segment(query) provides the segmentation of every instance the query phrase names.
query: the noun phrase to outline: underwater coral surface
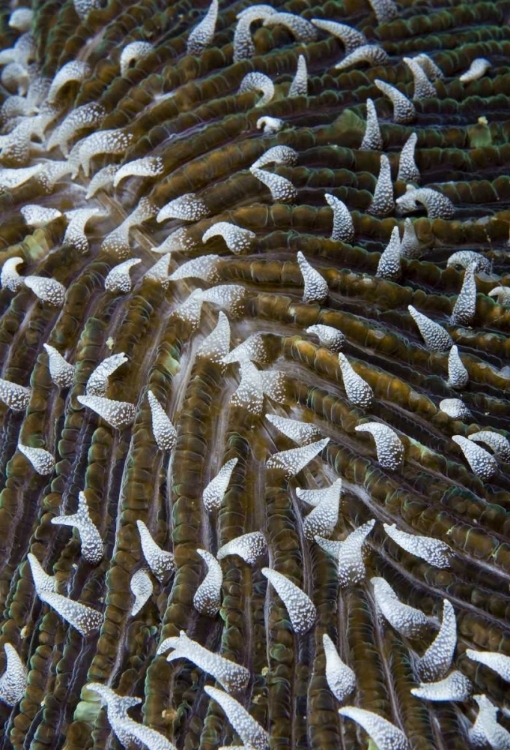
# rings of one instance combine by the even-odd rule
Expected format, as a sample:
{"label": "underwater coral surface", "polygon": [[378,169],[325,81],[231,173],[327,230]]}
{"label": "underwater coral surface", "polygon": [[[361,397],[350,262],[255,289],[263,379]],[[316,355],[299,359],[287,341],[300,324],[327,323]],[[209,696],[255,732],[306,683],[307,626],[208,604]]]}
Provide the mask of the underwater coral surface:
{"label": "underwater coral surface", "polygon": [[510,749],[510,442],[510,267],[508,242],[510,222],[510,0],[459,2],[455,0],[275,0],[269,5],[179,0],[36,0],[24,6],[0,2],[0,748],[79,750],[146,747],[152,750],[211,750],[231,746],[263,750],[448,750]]}

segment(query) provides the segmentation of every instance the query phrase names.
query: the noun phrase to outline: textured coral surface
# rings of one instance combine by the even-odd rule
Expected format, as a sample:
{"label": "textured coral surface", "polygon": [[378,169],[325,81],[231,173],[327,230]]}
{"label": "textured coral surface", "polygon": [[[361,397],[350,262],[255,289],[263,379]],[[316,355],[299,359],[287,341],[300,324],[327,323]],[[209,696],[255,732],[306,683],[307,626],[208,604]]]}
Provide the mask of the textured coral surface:
{"label": "textured coral surface", "polygon": [[[508,437],[510,372],[509,309],[490,290],[510,284],[508,249],[510,214],[509,1],[399,0],[395,18],[380,22],[366,0],[272,2],[281,12],[349,24],[388,54],[335,70],[347,52],[341,40],[316,28],[316,40],[300,41],[284,23],[250,24],[255,53],[233,63],[233,38],[243,1],[221,0],[212,43],[188,55],[187,39],[209,8],[202,0],[109,0],[105,7],[58,0],[33,0],[33,16],[19,69],[1,67],[0,263],[19,257],[18,274],[59,281],[47,292],[38,281],[4,283],[0,296],[0,376],[25,388],[8,407],[0,391],[0,557],[1,643],[12,643],[28,670],[23,698],[12,707],[0,702],[1,748],[85,750],[122,747],[88,682],[106,684],[119,695],[143,698],[129,716],[166,736],[180,750],[210,750],[241,742],[218,701],[203,688],[218,684],[190,660],[155,654],[163,639],[184,633],[199,644],[249,669],[249,684],[234,696],[269,734],[270,750],[365,750],[369,735],[337,709],[346,704],[371,711],[400,728],[413,750],[463,750],[479,708],[471,697],[432,703],[410,693],[421,682],[418,661],[438,633],[445,598],[452,604],[459,637],[451,669],[461,671],[479,692],[503,709],[509,686],[496,671],[467,657],[466,649],[510,654],[510,481],[504,455],[469,465],[459,440],[484,429]],[[403,233],[405,218],[391,200],[380,217],[372,202],[384,152],[388,156],[395,200],[404,194],[412,176],[397,180],[400,151],[413,132],[421,187],[433,188],[454,203],[454,218],[430,218],[420,202],[411,216],[420,256],[378,263],[395,226]],[[414,100],[415,121],[395,124],[392,103],[373,81],[386,81],[411,99],[414,89],[412,70],[402,59],[427,52],[445,75],[432,83],[436,95]],[[32,553],[55,582],[55,591],[102,614],[100,627],[84,637],[57,612],[55,593],[37,595],[27,554]],[[309,442],[330,440],[297,474],[269,456],[298,447],[265,414],[314,424]],[[448,385],[449,348],[428,349],[407,307],[411,306],[448,331],[470,379],[462,390]],[[208,591],[195,595],[207,572],[207,556],[244,533],[263,532],[253,564],[234,554],[219,555],[223,578],[218,603]],[[284,574],[314,601],[317,619],[305,633],[299,630],[264,569]],[[139,520],[161,547],[175,555],[175,573],[139,574],[134,589],[150,597],[134,616],[132,576],[145,565]],[[83,534],[51,519],[77,513],[81,491],[105,547],[101,561],[85,559]],[[355,675],[355,689],[340,703],[326,680],[325,633]],[[328,526],[295,491],[328,487],[342,478],[340,513]],[[400,546],[382,524],[416,536],[440,539],[452,550],[444,568],[419,557],[420,543]],[[385,579],[400,601],[427,616],[417,629],[388,621],[399,606],[375,607]],[[346,546],[342,565],[315,534],[338,542],[371,520],[361,554]],[[332,239],[333,205],[324,194],[343,200],[353,218],[353,239]],[[361,150],[369,97],[375,104],[382,136],[382,150]],[[355,427],[373,422],[391,426],[403,446],[377,453],[374,434]],[[247,73],[262,73],[274,83],[274,96],[260,107],[260,90],[238,91]],[[9,51],[24,33],[8,25],[12,7],[0,3],[0,46]],[[306,329],[320,323],[344,333],[341,357]],[[63,214],[42,227],[29,226],[20,210],[31,203]],[[51,380],[46,343],[73,365],[59,387]],[[48,450],[56,462],[40,475],[17,444]],[[484,267],[446,266],[450,255],[468,249],[488,260]],[[276,144],[288,146],[280,164],[265,164],[253,175],[250,165]],[[86,386],[90,375],[105,358],[125,352],[118,369]],[[92,196],[92,181],[102,168],[142,159],[137,168],[110,172]],[[236,361],[220,362],[230,323],[230,350],[258,333]],[[465,277],[477,293],[474,315],[466,300],[453,311]],[[227,461],[235,460],[225,494],[218,485],[205,489]],[[73,110],[93,104],[70,130],[67,141],[58,129]],[[491,65],[479,79],[458,81],[477,57]],[[103,419],[93,409],[104,397],[126,404]],[[152,419],[149,389],[176,427],[176,436],[162,417]],[[256,127],[260,117],[280,118],[284,126],[271,135]],[[98,209],[95,216],[69,230],[73,209]],[[121,69],[121,51],[137,40],[147,45]],[[64,64],[78,62],[61,88],[48,87]],[[301,54],[305,57],[309,81],[292,84]],[[468,411],[455,412],[439,409],[443,399],[460,399]],[[43,93],[31,108],[11,99],[19,93],[27,102],[37,83]],[[42,166],[21,183],[6,170]],[[209,255],[217,257],[175,275],[186,262]],[[113,131],[113,135],[76,147],[94,132]],[[250,232],[210,231],[220,221]],[[131,258],[140,260],[123,273],[109,271]],[[219,320],[223,333],[203,348]],[[169,257],[153,252],[168,238]],[[189,194],[158,218],[164,205]]]}

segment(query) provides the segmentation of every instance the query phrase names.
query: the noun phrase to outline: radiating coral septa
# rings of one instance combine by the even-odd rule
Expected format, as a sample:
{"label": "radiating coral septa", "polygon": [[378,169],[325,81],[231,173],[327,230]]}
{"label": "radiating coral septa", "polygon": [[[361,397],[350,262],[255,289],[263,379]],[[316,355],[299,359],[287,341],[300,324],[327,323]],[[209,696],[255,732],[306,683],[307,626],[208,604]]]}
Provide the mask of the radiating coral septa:
{"label": "radiating coral septa", "polygon": [[245,75],[241,82],[237,93],[242,94],[254,91],[262,93],[261,97],[255,106],[258,107],[264,106],[270,102],[273,98],[275,93],[275,88],[271,79],[265,74],[257,72],[250,72]]}
{"label": "radiating coral septa", "polygon": [[339,709],[339,714],[344,717],[349,718],[361,725],[374,742],[378,750],[410,750],[410,744],[403,732],[390,722],[371,711],[351,706],[347,706]]}
{"label": "radiating coral septa", "polygon": [[379,611],[391,626],[399,633],[405,637],[410,638],[415,638],[421,635],[424,628],[429,625],[429,621],[425,614],[420,610],[405,604],[401,602],[393,589],[387,581],[381,577],[376,577],[371,579],[376,604]]}
{"label": "radiating coral septa", "polygon": [[421,683],[419,687],[411,689],[410,693],[419,699],[432,701],[466,701],[469,697],[472,691],[472,685],[469,679],[459,671],[454,671],[441,681],[430,683]]}
{"label": "radiating coral septa", "polygon": [[142,262],[140,258],[131,258],[113,267],[107,275],[105,279],[105,290],[112,293],[120,293],[125,294],[132,290],[132,284],[129,272],[132,267]]}
{"label": "radiating coral septa", "polygon": [[396,524],[383,524],[384,530],[389,537],[404,550],[425,560],[435,567],[442,568],[446,568],[450,567],[451,561],[450,557],[452,550],[446,543],[434,538],[421,536],[404,532],[396,528]]}
{"label": "radiating coral septa", "polygon": [[226,462],[221,468],[214,478],[208,483],[203,492],[202,498],[206,511],[211,512],[219,509],[230,482],[232,473],[239,459],[235,458]]}
{"label": "radiating coral septa", "polygon": [[145,559],[150,569],[157,579],[162,583],[167,575],[171,574],[175,569],[174,555],[170,552],[161,548],[155,541],[149,531],[145,523],[138,519],[136,523],[140,535],[142,551]]}
{"label": "radiating coral septa", "polygon": [[131,617],[136,616],[153,594],[153,585],[147,569],[141,568],[133,574],[130,583],[130,588],[135,598],[131,611]]}
{"label": "radiating coral septa", "polygon": [[332,640],[327,634],[323,634],[323,646],[326,658],[326,666],[325,673],[327,682],[330,689],[337,700],[341,702],[356,688],[356,676],[353,670],[342,661]]}
{"label": "radiating coral septa", "polygon": [[52,473],[55,465],[55,460],[52,454],[45,450],[24,445],[18,442],[17,449],[28,459],[35,471],[39,474],[44,476]]}
{"label": "radiating coral septa", "polygon": [[259,723],[255,721],[241,704],[225,692],[210,686],[206,685],[204,689],[209,697],[218,702],[226,714],[229,721],[232,725],[244,744],[252,750],[268,750],[269,746],[269,737]]}
{"label": "radiating coral septa", "polygon": [[280,469],[284,471],[287,477],[295,476],[326,447],[329,442],[329,438],[323,439],[299,448],[278,452],[269,457],[266,462],[267,469]]}
{"label": "radiating coral septa", "polygon": [[398,280],[401,275],[401,244],[398,225],[392,229],[390,240],[380,257],[376,273],[376,277],[393,280]]}
{"label": "radiating coral septa", "polygon": [[16,292],[24,286],[24,278],[18,274],[17,269],[18,266],[24,263],[24,259],[20,257],[10,257],[5,260],[2,267],[0,277],[0,284],[1,288],[14,292]]}
{"label": "radiating coral septa", "polygon": [[106,358],[93,370],[88,379],[86,385],[86,396],[98,396],[105,397],[107,392],[108,384],[108,378],[120,367],[129,360],[123,351]]}
{"label": "radiating coral septa", "polygon": [[31,398],[32,390],[31,388],[19,385],[7,380],[0,378],[0,401],[1,401],[14,411],[22,411],[27,408]]}
{"label": "radiating coral septa", "polygon": [[329,294],[329,290],[327,282],[308,262],[302,252],[298,251],[297,256],[298,264],[304,281],[303,302],[310,303],[318,302],[319,304],[324,302]]}
{"label": "radiating coral septa", "polygon": [[230,555],[238,555],[246,562],[251,565],[255,564],[258,558],[264,555],[267,550],[267,544],[264,536],[262,532],[256,531],[239,536],[220,547],[217,553],[217,559],[220,560]]}
{"label": "radiating coral septa", "polygon": [[300,635],[306,633],[313,625],[317,617],[317,611],[311,599],[296,585],[286,576],[276,571],[269,568],[264,568],[260,571],[269,581],[276,590],[286,609],[294,632]]}
{"label": "radiating coral septa", "polygon": [[177,431],[153,392],[149,389],[147,395],[151,411],[153,434],[159,449],[167,451],[173,450],[177,441]]}
{"label": "radiating coral septa", "polygon": [[442,679],[449,671],[452,663],[457,641],[457,629],[455,612],[451,603],[447,599],[443,599],[443,615],[440,630],[433,641],[424,654],[417,662],[416,666],[419,677],[423,682],[429,682]]}
{"label": "radiating coral septa", "polygon": [[78,395],[77,399],[79,403],[95,412],[113,427],[119,429],[127,426],[133,422],[136,414],[136,409],[134,405],[130,403],[121,401],[117,401],[102,397],[96,396]]}
{"label": "radiating coral septa", "polygon": [[6,658],[6,663],[5,670],[0,679],[0,700],[10,706],[16,705],[23,697],[27,684],[27,670],[13,645],[9,643],[4,643],[4,647]]}
{"label": "radiating coral septa", "polygon": [[57,307],[62,307],[65,301],[66,291],[64,285],[54,279],[42,277],[34,275],[24,276],[24,284],[34,292],[38,299],[51,305]]}
{"label": "radiating coral septa", "polygon": [[80,491],[78,498],[78,509],[76,513],[68,516],[61,516],[53,518],[51,523],[55,525],[64,525],[75,527],[78,531],[80,535],[81,547],[81,552],[85,560],[93,564],[98,563],[102,559],[104,550],[102,540],[99,532],[92,520],[89,513],[87,501],[85,494]]}
{"label": "radiating coral septa", "polygon": [[150,55],[154,48],[152,44],[142,41],[135,41],[126,45],[122,50],[120,58],[120,65],[121,75],[125,76],[130,68],[140,60],[144,59],[149,55]]}
{"label": "radiating coral septa", "polygon": [[206,48],[212,44],[216,26],[218,11],[218,0],[211,0],[211,3],[205,16],[189,35],[186,46],[186,50],[189,55],[199,56],[204,52]]}
{"label": "radiating coral septa", "polygon": [[204,579],[196,591],[193,599],[193,603],[196,610],[202,614],[211,617],[215,617],[219,612],[221,605],[221,589],[223,581],[223,575],[221,567],[214,555],[207,551],[202,549],[197,549],[197,553],[202,557],[207,566],[207,573]]}
{"label": "radiating coral septa", "polygon": [[489,480],[498,472],[498,465],[496,459],[488,452],[475,443],[460,435],[454,435],[452,439],[461,449],[473,472],[483,480]]}

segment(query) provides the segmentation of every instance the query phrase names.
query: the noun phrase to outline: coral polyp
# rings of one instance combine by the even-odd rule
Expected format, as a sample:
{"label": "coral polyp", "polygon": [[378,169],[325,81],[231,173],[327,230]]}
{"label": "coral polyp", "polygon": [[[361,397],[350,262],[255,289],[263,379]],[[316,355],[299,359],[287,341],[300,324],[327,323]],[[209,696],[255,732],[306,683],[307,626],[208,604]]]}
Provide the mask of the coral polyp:
{"label": "coral polyp", "polygon": [[247,0],[69,0],[1,3],[0,21],[0,750],[100,750],[137,747],[198,750],[245,746],[262,750],[460,750],[473,747],[508,747],[510,635],[509,459],[510,193],[508,0],[469,2],[442,0],[292,0],[249,6]]}

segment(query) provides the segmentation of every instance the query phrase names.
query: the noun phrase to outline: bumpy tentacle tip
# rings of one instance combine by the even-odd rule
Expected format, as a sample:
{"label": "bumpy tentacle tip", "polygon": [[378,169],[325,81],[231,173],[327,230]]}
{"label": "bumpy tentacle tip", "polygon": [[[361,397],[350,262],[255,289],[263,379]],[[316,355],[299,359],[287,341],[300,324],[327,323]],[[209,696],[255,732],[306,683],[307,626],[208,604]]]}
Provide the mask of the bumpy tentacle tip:
{"label": "bumpy tentacle tip", "polygon": [[438,682],[428,683],[423,683],[417,688],[410,689],[411,694],[418,698],[425,700],[436,702],[445,701],[458,701],[462,702],[468,699],[472,691],[472,685],[469,679],[459,671],[453,671],[449,676]]}
{"label": "bumpy tentacle tip", "polygon": [[215,477],[211,480],[204,490],[202,497],[205,509],[209,512],[219,509],[231,479],[232,474],[239,459],[235,458],[226,462]]}
{"label": "bumpy tentacle tip", "polygon": [[152,421],[152,428],[155,440],[160,450],[169,451],[174,450],[177,440],[177,431],[153,392],[149,389],[147,395],[151,411]]}
{"label": "bumpy tentacle tip", "polygon": [[131,424],[136,416],[136,409],[134,405],[127,402],[117,401],[102,397],[79,395],[77,399],[79,403],[95,412],[114,428],[121,429]]}
{"label": "bumpy tentacle tip", "polygon": [[246,562],[251,565],[255,564],[258,559],[266,553],[267,549],[267,544],[264,535],[260,532],[250,532],[234,539],[224,545],[218,550],[217,559],[220,560],[230,555],[238,555]]}
{"label": "bumpy tentacle tip", "polygon": [[312,443],[303,447],[279,452],[269,457],[266,463],[267,468],[283,469],[288,477],[296,475],[325,448],[329,441],[329,437]]}
{"label": "bumpy tentacle tip", "polygon": [[303,277],[304,283],[303,301],[307,303],[323,303],[329,294],[329,290],[327,282],[308,262],[302,252],[298,251],[297,256],[298,264]]}
{"label": "bumpy tentacle tip", "polygon": [[207,566],[207,572],[206,576],[196,591],[193,600],[194,607],[200,613],[209,617],[215,617],[219,612],[221,605],[221,588],[223,580],[223,575],[221,567],[214,555],[207,551],[202,549],[197,549],[197,553],[202,557]]}
{"label": "bumpy tentacle tip", "polygon": [[338,359],[347,398],[349,402],[362,408],[367,408],[371,405],[374,395],[371,387],[354,369],[345,355],[338,353]]}
{"label": "bumpy tentacle tip", "polygon": [[131,616],[133,617],[137,615],[153,594],[153,585],[148,572],[144,567],[135,572],[130,581],[130,589],[135,598],[131,611]]}
{"label": "bumpy tentacle tip", "polygon": [[44,449],[29,447],[18,442],[17,448],[28,460],[36,472],[41,475],[49,475],[54,471],[55,462],[53,455]]}
{"label": "bumpy tentacle tip", "polygon": [[6,656],[6,667],[4,672],[0,678],[0,700],[10,706],[14,706],[22,699],[25,692],[27,680],[27,670],[13,645],[9,643],[5,643],[4,648]]}
{"label": "bumpy tentacle tip", "polygon": [[140,535],[141,545],[143,554],[148,566],[157,579],[161,582],[175,570],[174,555],[170,552],[161,548],[155,541],[145,523],[138,519],[136,523]]}
{"label": "bumpy tentacle tip", "polygon": [[81,551],[84,559],[93,564],[99,563],[103,556],[104,549],[102,539],[97,528],[91,519],[85,494],[81,491],[79,494],[78,509],[76,513],[68,516],[55,517],[50,521],[54,525],[64,525],[74,527],[79,531],[81,543]]}
{"label": "bumpy tentacle tip", "polygon": [[204,690],[210,698],[218,702],[224,711],[229,721],[239,735],[245,746],[258,750],[268,750],[269,746],[269,738],[266,732],[260,724],[254,720],[242,705],[227,693],[216,688],[208,686],[205,686]]}
{"label": "bumpy tentacle tip", "polygon": [[496,459],[487,451],[477,444],[460,435],[456,435],[451,438],[461,449],[473,472],[483,480],[489,480],[498,472],[498,465]]}
{"label": "bumpy tentacle tip", "polygon": [[297,586],[284,575],[276,571],[269,568],[264,568],[260,571],[266,577],[276,590],[287,610],[292,627],[295,633],[300,634],[306,633],[313,625],[317,616],[316,608],[310,598]]}
{"label": "bumpy tentacle tip", "polygon": [[372,739],[378,750],[410,750],[410,744],[403,732],[390,722],[371,711],[351,706],[347,706],[339,709],[339,713],[342,717],[349,718],[362,726],[363,728]]}
{"label": "bumpy tentacle tip", "polygon": [[31,388],[19,385],[10,381],[0,378],[0,400],[15,412],[26,410],[29,404],[32,392]]}

